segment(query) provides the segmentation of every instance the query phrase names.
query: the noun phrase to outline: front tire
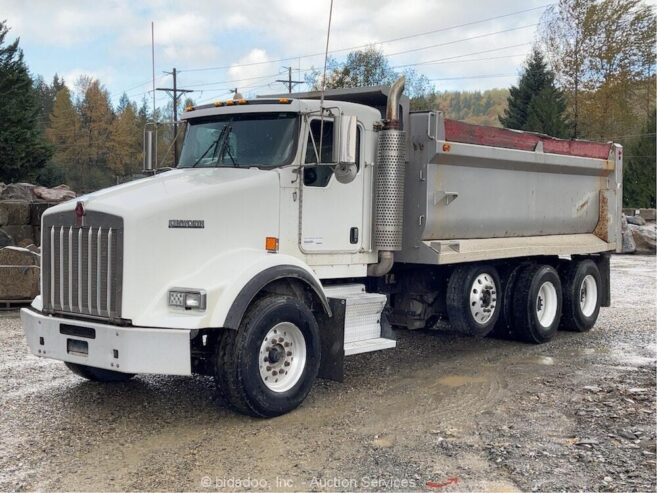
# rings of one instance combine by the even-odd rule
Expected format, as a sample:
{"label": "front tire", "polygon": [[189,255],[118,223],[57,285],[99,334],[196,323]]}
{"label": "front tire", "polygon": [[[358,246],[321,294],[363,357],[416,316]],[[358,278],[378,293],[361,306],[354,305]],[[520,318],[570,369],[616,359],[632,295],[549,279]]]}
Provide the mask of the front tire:
{"label": "front tire", "polygon": [[563,316],[560,326],[562,330],[581,332],[589,331],[594,325],[597,320],[600,309],[602,292],[601,285],[601,276],[597,265],[590,259],[579,261],[570,261],[563,272]]}
{"label": "front tire", "polygon": [[562,294],[560,278],[556,270],[548,265],[529,265],[519,272],[514,288],[513,301],[513,333],[516,338],[526,342],[539,344],[551,340],[555,335],[559,325],[562,307]]}
{"label": "front tire", "polygon": [[215,378],[219,391],[227,402],[240,412],[258,417],[274,417],[287,413],[299,406],[309,393],[319,370],[320,356],[320,346],[319,329],[314,316],[307,306],[294,297],[271,295],[260,299],[249,308],[238,330],[226,329],[218,340],[215,358]]}
{"label": "front tire", "polygon": [[130,373],[125,373],[99,368],[69,362],[65,362],[65,365],[75,374],[88,380],[97,382],[110,383],[123,382],[131,379],[135,375]]}

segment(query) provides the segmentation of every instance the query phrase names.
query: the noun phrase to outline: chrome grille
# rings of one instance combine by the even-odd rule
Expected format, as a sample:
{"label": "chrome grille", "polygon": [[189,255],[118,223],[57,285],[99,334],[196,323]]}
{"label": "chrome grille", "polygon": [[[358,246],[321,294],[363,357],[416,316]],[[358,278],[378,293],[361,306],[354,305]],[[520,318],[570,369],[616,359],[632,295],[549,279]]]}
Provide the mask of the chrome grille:
{"label": "chrome grille", "polygon": [[67,313],[95,317],[115,319],[120,318],[121,307],[123,250],[123,223],[120,217],[102,213],[86,212],[84,226],[75,226],[75,213],[71,212],[44,216],[42,228],[42,291],[44,311],[52,313]]}

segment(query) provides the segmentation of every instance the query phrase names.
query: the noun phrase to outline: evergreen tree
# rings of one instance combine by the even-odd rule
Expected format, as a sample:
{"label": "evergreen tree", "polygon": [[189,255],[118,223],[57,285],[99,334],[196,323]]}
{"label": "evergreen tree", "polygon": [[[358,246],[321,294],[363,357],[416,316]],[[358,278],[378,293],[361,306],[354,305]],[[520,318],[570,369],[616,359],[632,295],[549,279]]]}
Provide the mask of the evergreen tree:
{"label": "evergreen tree", "polygon": [[65,85],[56,94],[52,112],[49,118],[49,124],[45,134],[55,150],[52,160],[53,164],[64,171],[68,182],[74,189],[78,189],[80,183],[81,147],[81,126],[78,114],[73,104],[69,90]]}
{"label": "evergreen tree", "polygon": [[657,124],[655,108],[640,138],[626,150],[627,158],[624,164],[623,195],[623,202],[626,207],[641,208],[656,208],[656,164],[657,154],[655,133]]}
{"label": "evergreen tree", "polygon": [[0,181],[10,182],[31,179],[48,160],[52,151],[42,137],[38,124],[39,102],[19,45],[19,38],[9,44],[4,43],[9,30],[5,23],[0,21]]}
{"label": "evergreen tree", "polygon": [[538,49],[534,49],[526,64],[518,85],[511,88],[508,100],[508,106],[500,120],[504,127],[514,129],[541,132],[557,137],[567,137],[567,126],[564,115],[566,108],[565,101],[560,91],[554,85],[554,75],[548,68],[542,54]]}
{"label": "evergreen tree", "polygon": [[140,128],[136,105],[125,98],[125,102],[123,97],[119,104],[119,111],[112,124],[110,142],[110,153],[108,165],[113,174],[119,177],[126,177],[138,173],[142,165],[142,131]]}
{"label": "evergreen tree", "polygon": [[64,80],[55,74],[51,85],[47,84],[41,76],[37,77],[34,82],[34,87],[36,91],[39,103],[39,118],[38,116],[40,130],[44,132],[49,122],[49,117],[53,110],[56,95],[65,85]]}

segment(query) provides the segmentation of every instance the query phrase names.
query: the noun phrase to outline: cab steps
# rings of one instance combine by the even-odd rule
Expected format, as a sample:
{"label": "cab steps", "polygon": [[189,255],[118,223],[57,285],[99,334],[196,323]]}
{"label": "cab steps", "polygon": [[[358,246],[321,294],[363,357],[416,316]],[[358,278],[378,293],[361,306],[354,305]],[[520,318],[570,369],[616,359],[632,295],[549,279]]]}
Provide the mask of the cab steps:
{"label": "cab steps", "polygon": [[376,293],[366,293],[364,284],[348,284],[336,286],[325,286],[325,293],[329,298],[341,299],[345,301],[344,344],[344,352],[345,356],[392,348],[396,347],[396,340],[383,336],[381,323],[383,310],[387,299],[385,295]]}

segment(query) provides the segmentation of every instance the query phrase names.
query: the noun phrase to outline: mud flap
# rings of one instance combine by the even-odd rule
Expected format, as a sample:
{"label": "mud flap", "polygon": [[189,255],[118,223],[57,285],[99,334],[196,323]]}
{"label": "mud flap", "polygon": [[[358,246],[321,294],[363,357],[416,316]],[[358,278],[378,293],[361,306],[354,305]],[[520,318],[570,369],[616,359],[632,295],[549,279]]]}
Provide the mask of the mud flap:
{"label": "mud flap", "polygon": [[344,335],[346,304],[345,299],[328,298],[329,305],[332,313],[332,317],[322,316],[318,322],[320,323],[321,345],[321,359],[318,377],[335,381],[342,382],[344,378]]}

